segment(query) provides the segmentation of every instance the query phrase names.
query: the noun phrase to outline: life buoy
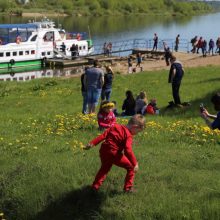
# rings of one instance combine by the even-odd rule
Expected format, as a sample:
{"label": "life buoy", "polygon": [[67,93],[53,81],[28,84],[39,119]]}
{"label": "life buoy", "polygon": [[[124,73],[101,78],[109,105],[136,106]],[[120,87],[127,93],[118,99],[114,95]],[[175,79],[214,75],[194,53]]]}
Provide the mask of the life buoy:
{"label": "life buoy", "polygon": [[13,59],[12,59],[8,62],[12,65],[16,64],[15,63],[15,60]]}
{"label": "life buoy", "polygon": [[77,40],[81,40],[81,34],[79,33],[77,33],[76,38]]}

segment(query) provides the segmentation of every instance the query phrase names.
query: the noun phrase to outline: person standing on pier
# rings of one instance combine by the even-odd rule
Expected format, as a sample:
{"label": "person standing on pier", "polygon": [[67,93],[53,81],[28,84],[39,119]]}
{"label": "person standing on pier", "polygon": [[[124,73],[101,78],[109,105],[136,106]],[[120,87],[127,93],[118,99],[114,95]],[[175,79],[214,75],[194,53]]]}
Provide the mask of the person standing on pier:
{"label": "person standing on pier", "polygon": [[213,39],[210,39],[209,44],[209,52],[208,50],[209,54],[213,53],[211,54],[214,55],[214,48],[215,44]]}
{"label": "person standing on pier", "polygon": [[154,40],[153,50],[154,52],[154,50],[157,51],[158,41],[158,37],[156,33],[154,33],[154,35],[153,42]]}
{"label": "person standing on pier", "polygon": [[61,51],[65,56],[66,52],[66,46],[64,42],[62,42],[61,47]]}
{"label": "person standing on pier", "polygon": [[91,113],[95,113],[95,109],[98,103],[101,94],[103,83],[104,85],[104,73],[102,69],[100,68],[98,60],[94,60],[94,66],[87,69],[86,68],[84,80],[84,85],[87,92],[88,114],[89,113],[90,115]]}
{"label": "person standing on pier", "polygon": [[180,35],[178,34],[175,41],[175,51],[178,52],[179,47],[179,43],[180,39],[179,41]]}

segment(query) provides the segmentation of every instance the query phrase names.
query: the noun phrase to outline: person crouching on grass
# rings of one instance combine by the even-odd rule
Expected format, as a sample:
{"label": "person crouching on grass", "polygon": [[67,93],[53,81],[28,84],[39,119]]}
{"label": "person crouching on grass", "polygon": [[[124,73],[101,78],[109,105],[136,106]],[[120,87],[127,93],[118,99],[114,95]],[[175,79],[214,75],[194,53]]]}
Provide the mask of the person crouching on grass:
{"label": "person crouching on grass", "polygon": [[116,122],[116,118],[113,112],[114,104],[114,103],[107,101],[102,101],[100,105],[100,108],[97,116],[98,120],[99,129],[101,130],[114,126]]}
{"label": "person crouching on grass", "polygon": [[133,192],[133,184],[134,180],[135,172],[137,172],[139,167],[137,160],[133,152],[132,147],[132,143],[133,135],[137,134],[143,130],[145,126],[145,117],[139,114],[135,114],[137,115],[132,116],[129,121],[127,125],[121,125],[117,124],[109,129],[105,130],[105,132],[94,139],[87,144],[84,149],[90,149],[98,144],[103,141],[100,150],[101,167],[96,175],[95,179],[92,185],[92,190],[98,191],[100,187],[105,179],[112,166],[115,165],[123,168],[127,170],[127,173],[125,178],[124,187],[124,192]]}
{"label": "person crouching on grass", "polygon": [[[220,131],[220,97],[220,93],[216,93],[216,94],[212,96],[211,101],[214,105],[215,110],[218,111],[217,115],[213,115],[209,114],[209,112],[203,107],[199,110],[201,110],[201,116],[209,127],[209,128],[214,130],[215,129],[219,129]],[[215,120],[212,123],[209,119],[210,118]]]}

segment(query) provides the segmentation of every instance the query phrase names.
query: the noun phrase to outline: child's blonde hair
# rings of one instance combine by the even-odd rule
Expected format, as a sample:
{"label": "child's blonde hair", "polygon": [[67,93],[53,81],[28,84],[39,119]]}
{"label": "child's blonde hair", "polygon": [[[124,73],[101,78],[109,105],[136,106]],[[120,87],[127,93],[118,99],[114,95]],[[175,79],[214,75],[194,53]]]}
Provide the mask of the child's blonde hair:
{"label": "child's blonde hair", "polygon": [[144,116],[140,114],[135,114],[137,115],[132,116],[129,121],[128,124],[129,126],[136,125],[139,127],[143,127],[144,129],[146,120]]}

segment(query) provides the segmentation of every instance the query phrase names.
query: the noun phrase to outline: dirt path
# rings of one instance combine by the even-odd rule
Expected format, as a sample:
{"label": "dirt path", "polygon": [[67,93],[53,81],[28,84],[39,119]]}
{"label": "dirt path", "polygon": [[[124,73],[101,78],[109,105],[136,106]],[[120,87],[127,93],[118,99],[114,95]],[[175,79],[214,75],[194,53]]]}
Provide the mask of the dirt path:
{"label": "dirt path", "polygon": [[[220,66],[220,55],[217,55],[204,57],[203,58],[201,54],[194,54],[188,53],[178,52],[174,54],[177,58],[180,62],[181,61],[184,67],[195,67],[212,65],[215,66]],[[165,69],[165,70],[169,70],[170,67],[166,65],[164,60],[148,59],[147,59],[142,62],[143,71],[153,71]],[[127,61],[122,61],[118,62],[114,62],[113,67],[115,72],[119,72],[125,74],[128,72]],[[133,64],[134,68],[136,64],[135,62],[137,61],[133,60]],[[141,72],[139,68],[137,68],[137,72]]]}

